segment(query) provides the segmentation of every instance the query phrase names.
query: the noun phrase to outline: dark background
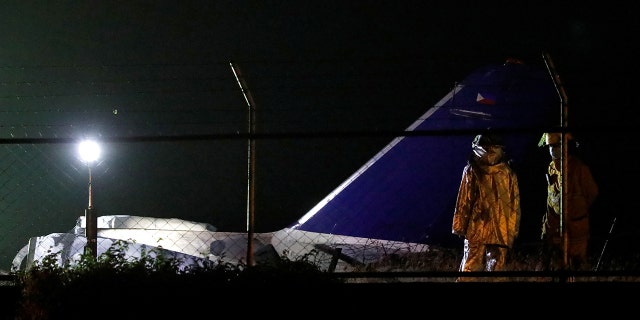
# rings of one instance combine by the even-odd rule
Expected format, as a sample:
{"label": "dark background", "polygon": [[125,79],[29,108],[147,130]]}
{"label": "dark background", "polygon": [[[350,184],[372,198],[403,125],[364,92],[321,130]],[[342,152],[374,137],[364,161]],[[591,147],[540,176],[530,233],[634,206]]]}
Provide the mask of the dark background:
{"label": "dark background", "polygon": [[[100,215],[121,214],[178,218],[210,223],[222,231],[246,231],[247,149],[247,105],[230,67],[230,61],[240,69],[256,105],[256,131],[267,136],[257,140],[256,231],[275,231],[294,222],[387,144],[394,136],[379,133],[404,130],[474,69],[513,57],[544,67],[542,52],[550,54],[568,98],[567,122],[581,140],[581,152],[602,189],[594,210],[595,247],[601,247],[616,216],[618,233],[632,236],[636,231],[636,189],[638,162],[631,150],[636,143],[636,45],[638,21],[632,9],[607,3],[570,5],[533,2],[479,2],[474,4],[458,1],[434,4],[429,1],[179,1],[89,1],[38,4],[10,1],[0,12],[0,138],[3,142],[0,157],[0,255],[5,266],[30,236],[69,231],[87,206],[87,168],[77,159],[74,141],[91,136],[107,142],[100,162],[92,169],[95,205]],[[522,241],[536,241],[542,204],[527,208]],[[540,159],[547,162],[546,149],[541,149]]]}

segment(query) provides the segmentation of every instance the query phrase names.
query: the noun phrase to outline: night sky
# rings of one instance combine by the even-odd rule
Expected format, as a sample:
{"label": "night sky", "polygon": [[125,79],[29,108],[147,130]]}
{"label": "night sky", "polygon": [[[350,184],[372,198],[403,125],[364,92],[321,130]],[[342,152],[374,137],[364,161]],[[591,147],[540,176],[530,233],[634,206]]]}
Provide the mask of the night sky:
{"label": "night sky", "polygon": [[[404,130],[475,68],[517,57],[530,64],[543,64],[542,52],[550,53],[569,98],[568,124],[581,130],[585,155],[601,187],[596,231],[608,230],[610,219],[620,214],[631,217],[633,192],[623,181],[637,182],[638,163],[629,154],[638,103],[633,86],[638,57],[633,50],[639,21],[627,7],[607,8],[606,4],[548,5],[510,1],[489,6],[485,0],[472,5],[456,0],[432,5],[431,1],[118,1],[84,1],[40,4],[12,1],[0,10],[0,138],[5,142],[0,157],[0,220],[3,266],[31,236],[69,231],[87,206],[87,169],[77,158],[73,141],[90,136],[106,141],[103,158],[93,169],[95,205],[100,215],[122,214],[178,218],[210,223],[222,231],[244,231],[246,227],[247,165],[247,140],[237,135],[247,132],[247,105],[230,67],[230,61],[241,70],[256,105],[256,132],[266,136],[256,140],[256,228],[258,232],[274,231],[293,223],[386,145],[394,137],[379,133]],[[622,220],[628,227],[636,222]]]}

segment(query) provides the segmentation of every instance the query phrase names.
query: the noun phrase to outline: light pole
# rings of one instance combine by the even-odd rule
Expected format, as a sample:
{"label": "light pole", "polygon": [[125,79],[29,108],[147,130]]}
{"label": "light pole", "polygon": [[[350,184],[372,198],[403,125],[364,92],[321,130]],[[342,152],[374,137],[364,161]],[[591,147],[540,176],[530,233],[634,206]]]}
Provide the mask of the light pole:
{"label": "light pole", "polygon": [[92,140],[85,140],[79,143],[78,149],[81,159],[87,166],[89,175],[88,190],[88,195],[89,197],[87,209],[85,211],[85,235],[87,240],[87,244],[85,248],[85,254],[91,254],[95,257],[97,257],[97,213],[93,206],[92,181],[91,164],[97,160],[100,156],[101,151],[98,143]]}

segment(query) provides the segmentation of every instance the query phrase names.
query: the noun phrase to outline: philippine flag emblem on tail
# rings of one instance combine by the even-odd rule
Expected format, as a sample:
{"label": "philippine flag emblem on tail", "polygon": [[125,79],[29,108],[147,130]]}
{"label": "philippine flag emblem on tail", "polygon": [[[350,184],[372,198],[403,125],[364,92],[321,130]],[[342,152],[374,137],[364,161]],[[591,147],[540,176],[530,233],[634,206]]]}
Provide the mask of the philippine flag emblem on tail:
{"label": "philippine flag emblem on tail", "polygon": [[494,97],[488,94],[486,94],[478,93],[476,99],[477,102],[481,104],[488,105],[494,105],[496,102]]}

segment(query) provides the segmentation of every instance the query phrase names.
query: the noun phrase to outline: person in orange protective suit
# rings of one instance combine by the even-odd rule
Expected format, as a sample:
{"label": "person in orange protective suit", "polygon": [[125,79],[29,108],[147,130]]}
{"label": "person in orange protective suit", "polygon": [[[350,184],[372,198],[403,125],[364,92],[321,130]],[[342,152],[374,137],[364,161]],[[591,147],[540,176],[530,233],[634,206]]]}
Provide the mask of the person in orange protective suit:
{"label": "person in orange protective suit", "polygon": [[[547,195],[547,208],[542,220],[542,227],[541,238],[543,242],[543,254],[544,268],[548,270],[558,270],[562,269],[577,270],[590,270],[588,255],[588,244],[590,236],[590,209],[599,193],[598,187],[592,175],[590,168],[572,152],[578,145],[571,133],[565,133],[567,140],[567,183],[562,187],[567,188],[566,193],[567,198],[564,218],[561,229],[562,179],[562,133],[544,133],[538,145],[549,147],[549,152],[552,159],[548,166],[547,179],[548,184]],[[566,249],[567,258],[565,266],[563,232],[562,228],[566,228]]]}
{"label": "person in orange protective suit", "polygon": [[[490,133],[477,135],[472,142],[472,153],[463,171],[453,217],[452,233],[464,238],[463,256],[458,270],[462,272],[479,271],[505,271],[508,254],[519,232],[521,213],[519,188],[517,175],[505,160],[504,145],[500,136]],[[469,277],[460,277],[457,281],[476,280]]]}

